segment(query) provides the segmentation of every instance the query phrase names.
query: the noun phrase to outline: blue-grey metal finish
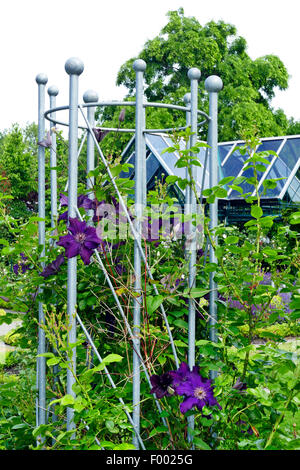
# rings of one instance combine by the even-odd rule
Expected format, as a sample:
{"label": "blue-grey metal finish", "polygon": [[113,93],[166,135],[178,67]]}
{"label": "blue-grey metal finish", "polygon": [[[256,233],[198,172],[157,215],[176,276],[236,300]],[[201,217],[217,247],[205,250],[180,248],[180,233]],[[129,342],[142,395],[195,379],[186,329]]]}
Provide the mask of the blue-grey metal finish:
{"label": "blue-grey metal finish", "polygon": [[[190,127],[191,125],[191,114],[190,109],[191,97],[191,93],[186,93],[184,96],[184,100],[186,107],[190,110],[186,112],[186,127]],[[190,187],[188,184],[185,191],[185,203],[188,204],[190,203]],[[186,178],[189,182],[189,175],[187,167],[186,170]]]}
{"label": "blue-grey metal finish", "polygon": [[[149,107],[153,107],[171,109],[184,111],[188,111],[188,108],[181,106],[162,103],[146,102],[143,104],[144,108]],[[106,102],[99,102],[95,103],[95,107],[112,106],[134,106],[137,104],[133,101],[128,102],[108,101]],[[135,133],[135,129],[120,128],[110,128],[101,126],[100,129],[102,130],[115,131],[125,133]],[[148,133],[163,133],[174,132],[174,128],[165,128],[163,129],[145,129],[144,131]],[[46,119],[50,120],[49,115],[54,111],[60,111],[67,110],[69,106],[61,106],[54,109],[50,109],[46,111],[45,116]],[[199,127],[206,123],[209,119],[208,115],[202,111],[198,110],[197,113],[205,118],[204,119],[196,125]],[[51,121],[55,124],[66,126],[68,127],[68,123],[56,119]],[[79,129],[87,129],[87,126],[78,125]],[[86,102],[82,107],[94,106]],[[176,128],[176,130],[182,130],[186,129],[186,126]]]}
{"label": "blue-grey metal finish", "polygon": [[[140,336],[141,310],[143,307],[143,293],[141,283],[141,255],[139,249],[141,242],[141,222],[143,215],[145,205],[144,194],[146,163],[145,154],[146,156],[145,140],[143,132],[145,118],[143,104],[143,73],[146,68],[146,64],[142,59],[138,59],[134,62],[133,67],[136,73],[136,101],[135,124],[135,192],[135,228],[137,237],[134,243],[134,272],[135,278],[134,289],[138,296],[134,299],[133,316],[133,330],[134,340],[133,344],[134,348],[133,353],[133,419],[135,427],[139,432],[140,426]],[[135,434],[133,437],[133,443],[137,449],[140,447]]]}
{"label": "blue-grey metal finish", "polygon": [[[195,68],[191,68],[187,73],[191,83],[190,125],[192,134],[190,138],[190,147],[193,147],[197,141],[197,120],[198,98],[198,80],[200,79],[201,73],[199,69]],[[190,297],[189,300],[188,328],[188,363],[191,371],[195,364],[195,300]],[[189,267],[188,286],[190,290],[196,286],[196,226],[192,223],[191,232],[191,242],[189,248]],[[190,193],[190,199],[187,207],[190,214],[197,214],[197,205],[196,196],[191,188]],[[193,181],[197,181],[197,168],[194,164],[191,169],[191,176]],[[192,431],[194,428],[194,415],[188,417],[188,426]],[[188,437],[190,443],[192,440],[192,436],[189,432]]]}
{"label": "blue-grey metal finish", "polygon": [[[87,175],[95,169],[95,161],[94,146],[94,142],[92,136],[88,132],[87,139]],[[85,103],[93,103],[98,102],[98,96],[96,92],[92,90],[88,90],[83,94],[83,99]],[[95,113],[96,107],[87,107],[87,118],[92,128],[95,126]],[[92,201],[94,198],[94,194],[92,190],[94,185],[94,176],[87,176],[87,189],[91,190],[88,194],[88,196]],[[89,223],[92,223],[93,214],[93,210],[91,208],[88,212],[89,219]]]}
{"label": "blue-grey metal finish", "polygon": [[[50,123],[51,146],[50,149],[50,176],[51,198],[51,227],[54,228],[56,223],[58,213],[57,210],[57,172],[56,168],[57,164],[56,151],[56,135],[55,130],[51,125],[51,121]],[[56,86],[52,86],[48,88],[48,92],[50,100],[50,108],[55,108],[56,104],[56,97],[59,92],[58,88]],[[56,114],[54,111],[51,115],[51,118],[56,119]]]}
{"label": "blue-grey metal finish", "polygon": [[[222,80],[218,76],[212,75],[205,80],[205,88],[209,94],[209,113],[210,119],[209,124],[208,143],[210,146],[210,169],[209,173],[210,177],[210,187],[216,186],[218,183],[218,92],[222,90],[223,86]],[[215,273],[210,273],[210,281],[209,318],[210,330],[209,335],[212,342],[217,342],[217,332],[215,326],[217,322],[217,285],[214,279]],[[218,223],[218,203],[216,198],[215,203],[211,203],[209,207],[210,223],[210,231],[215,242],[217,241],[213,231]],[[217,259],[213,249],[210,245],[209,257],[210,263],[217,263]],[[216,375],[216,371],[211,371],[210,376],[215,379]]]}
{"label": "blue-grey metal finish", "polygon": [[[39,245],[43,246],[41,257],[45,256],[45,148],[41,146],[38,146],[38,212],[39,218],[43,219],[38,221],[38,233]],[[37,416],[38,414],[38,425],[46,424],[46,357],[38,357],[37,363],[38,403]],[[44,116],[45,108],[45,86],[48,80],[47,76],[44,74],[40,74],[36,76],[36,81],[38,85],[38,141],[42,141],[45,136],[45,120]],[[45,317],[41,300],[38,306],[39,327],[38,330],[38,354],[44,354],[46,351],[46,343],[45,332],[42,327],[45,322]],[[44,269],[46,263],[42,262],[40,267]],[[39,288],[39,293],[42,293],[42,287]],[[39,441],[43,442],[44,438]]]}
{"label": "blue-grey metal finish", "polygon": [[[57,164],[56,149],[56,137],[55,128],[53,128],[50,120],[50,128],[49,130],[51,138],[50,157],[50,182],[51,214],[51,226],[54,230],[55,224],[56,226],[58,212],[57,205],[57,172],[56,168]],[[49,102],[50,108],[55,108],[56,104],[56,97],[59,92],[58,88],[55,86],[51,86],[48,88]],[[59,370],[58,364],[53,366],[54,384],[55,387],[58,381],[57,375]],[[52,416],[52,422],[57,421],[57,416],[53,411]],[[50,243],[55,247],[55,239],[52,239]],[[56,113],[54,112],[50,115],[55,119]],[[56,352],[54,349],[54,353]]]}
{"label": "blue-grey metal finish", "polygon": [[[68,188],[68,219],[76,217],[77,194],[78,174],[78,162],[77,158],[78,152],[78,77],[83,72],[84,66],[80,59],[76,58],[70,58],[65,65],[65,69],[69,76],[69,165]],[[68,275],[67,298],[67,312],[69,324],[68,343],[74,345],[76,341],[76,312],[77,290],[77,257],[68,258]],[[67,371],[67,393],[75,398],[75,393],[72,388],[75,382],[76,370],[76,347],[73,347],[70,359],[69,367]],[[71,408],[67,408],[67,430],[75,429],[74,416],[74,410]]]}

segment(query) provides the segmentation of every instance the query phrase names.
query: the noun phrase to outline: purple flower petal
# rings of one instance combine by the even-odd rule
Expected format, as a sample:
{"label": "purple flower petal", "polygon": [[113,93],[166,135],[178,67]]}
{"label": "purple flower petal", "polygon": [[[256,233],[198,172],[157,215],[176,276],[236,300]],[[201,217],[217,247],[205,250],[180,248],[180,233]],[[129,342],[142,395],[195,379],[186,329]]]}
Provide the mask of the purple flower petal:
{"label": "purple flower petal", "polygon": [[195,406],[198,404],[198,399],[194,397],[187,397],[180,405],[180,410],[183,414],[190,410]]}

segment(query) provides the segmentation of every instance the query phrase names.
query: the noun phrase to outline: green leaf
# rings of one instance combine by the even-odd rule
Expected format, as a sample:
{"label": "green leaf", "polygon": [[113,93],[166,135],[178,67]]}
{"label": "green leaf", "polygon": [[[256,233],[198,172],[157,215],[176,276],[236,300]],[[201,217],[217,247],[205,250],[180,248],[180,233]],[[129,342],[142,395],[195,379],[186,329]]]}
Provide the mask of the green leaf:
{"label": "green leaf", "polygon": [[174,175],[169,175],[168,177],[167,175],[166,182],[169,184],[174,184],[178,179],[178,177]]}
{"label": "green leaf", "polygon": [[60,358],[58,357],[54,357],[50,358],[47,362],[47,366],[50,366],[48,367],[53,366],[59,364],[60,360]]}
{"label": "green leaf", "polygon": [[203,450],[211,450],[211,449],[208,444],[207,444],[202,440],[198,437],[194,437],[193,442],[195,444],[196,448]]}
{"label": "green leaf", "polygon": [[146,299],[146,303],[147,313],[150,315],[159,308],[159,307],[162,303],[164,299],[165,298],[161,295],[156,295],[158,296],[147,296]]}
{"label": "green leaf", "polygon": [[165,426],[158,426],[150,432],[149,437],[152,437],[156,435],[157,434],[164,433],[168,432],[168,428]]}
{"label": "green leaf", "polygon": [[227,193],[226,189],[222,188],[217,188],[215,192],[216,197],[219,198],[225,198],[227,197]]}
{"label": "green leaf", "polygon": [[263,210],[261,209],[262,208],[256,205],[252,205],[251,209],[251,213],[252,217],[253,217],[257,219],[261,218],[263,214]]}
{"label": "green leaf", "polygon": [[189,289],[185,289],[184,294],[189,297],[196,298],[202,297],[206,295],[206,294],[210,292],[209,290],[206,290],[198,288],[193,288]]}
{"label": "green leaf", "polygon": [[60,404],[64,406],[73,405],[75,403],[75,399],[72,395],[68,394],[66,394],[64,397],[63,396],[60,402],[62,403]]}
{"label": "green leaf", "polygon": [[226,177],[222,179],[219,181],[219,185],[226,185],[232,181],[233,179],[234,181],[234,177],[232,176],[228,176],[230,177]]}
{"label": "green leaf", "polygon": [[103,361],[106,365],[107,364],[115,362],[119,362],[123,360],[123,357],[117,354],[109,354],[108,356],[104,357]]}
{"label": "green leaf", "polygon": [[225,242],[225,244],[229,245],[238,243],[239,241],[239,237],[237,236],[229,236],[224,240]]}
{"label": "green leaf", "polygon": [[178,319],[174,320],[174,325],[180,328],[182,328],[186,330],[188,330],[188,323],[185,321],[181,319]]}

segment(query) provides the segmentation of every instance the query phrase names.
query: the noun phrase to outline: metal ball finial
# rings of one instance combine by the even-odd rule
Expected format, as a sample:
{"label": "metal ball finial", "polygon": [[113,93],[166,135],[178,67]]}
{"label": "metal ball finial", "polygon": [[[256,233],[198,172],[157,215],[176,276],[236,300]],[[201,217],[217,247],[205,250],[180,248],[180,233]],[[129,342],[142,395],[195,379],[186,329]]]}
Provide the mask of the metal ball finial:
{"label": "metal ball finial", "polygon": [[70,75],[79,75],[83,72],[84,68],[84,65],[80,58],[74,57],[72,57],[68,59],[65,64],[65,68],[66,72]]}
{"label": "metal ball finial", "polygon": [[57,96],[59,92],[58,88],[54,85],[53,85],[49,87],[47,91],[48,91],[49,96]]}
{"label": "metal ball finial", "polygon": [[147,66],[145,61],[141,59],[136,59],[133,64],[133,68],[135,71],[139,71],[144,72],[146,70],[146,66]]}
{"label": "metal ball finial", "polygon": [[188,74],[188,78],[191,80],[199,80],[201,76],[201,72],[198,68],[194,67],[190,69],[189,68]]}
{"label": "metal ball finial", "polygon": [[205,89],[209,92],[218,92],[222,90],[223,88],[223,83],[222,79],[218,76],[214,75],[210,75],[205,81]]}
{"label": "metal ball finial", "polygon": [[186,93],[183,98],[183,100],[186,105],[190,104],[191,100],[191,93]]}
{"label": "metal ball finial", "polygon": [[96,92],[93,90],[90,89],[86,91],[83,96],[83,99],[85,103],[98,102],[99,98],[97,92]]}
{"label": "metal ball finial", "polygon": [[48,78],[46,74],[42,73],[41,73],[36,76],[36,81],[40,86],[40,84],[44,84],[44,85],[48,82]]}

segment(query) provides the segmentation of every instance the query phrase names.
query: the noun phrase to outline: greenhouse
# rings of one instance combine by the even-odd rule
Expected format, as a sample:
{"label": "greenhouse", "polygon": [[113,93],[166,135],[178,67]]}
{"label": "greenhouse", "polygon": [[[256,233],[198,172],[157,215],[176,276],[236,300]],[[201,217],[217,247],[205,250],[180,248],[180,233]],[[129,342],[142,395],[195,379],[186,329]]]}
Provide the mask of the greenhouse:
{"label": "greenhouse", "polygon": [[[266,214],[281,217],[282,210],[288,208],[297,208],[300,202],[300,135],[262,138],[256,152],[266,152],[271,151],[269,160],[270,164],[266,172],[258,174],[259,192],[263,209]],[[146,139],[147,175],[147,187],[149,191],[155,186],[155,181],[169,175],[174,175],[185,179],[185,169],[177,167],[176,163],[179,158],[178,152],[164,153],[168,147],[172,147],[173,143],[170,135],[161,134],[147,134]],[[218,143],[218,162],[219,168],[218,180],[231,176],[240,177],[242,174],[245,178],[253,176],[253,169],[243,170],[248,155],[242,155],[240,149],[246,143],[243,141],[233,141]],[[227,223],[241,224],[250,219],[251,215],[248,206],[238,191],[227,187],[228,193],[226,198],[219,200],[219,217],[221,221],[225,219]],[[207,149],[203,146],[197,154],[202,166],[197,168],[197,184],[199,192],[210,187],[208,162],[206,160]],[[123,160],[133,165],[135,161],[134,136],[123,151]],[[263,183],[267,178],[278,179],[278,183],[274,189],[269,188],[264,191]],[[254,196],[255,190],[249,183],[245,182],[240,185],[244,193]],[[185,200],[184,192],[177,186],[172,188],[177,199],[183,204]],[[132,166],[127,173],[123,173],[124,177],[134,178],[134,170]],[[185,145],[182,139],[181,146],[183,150]]]}

